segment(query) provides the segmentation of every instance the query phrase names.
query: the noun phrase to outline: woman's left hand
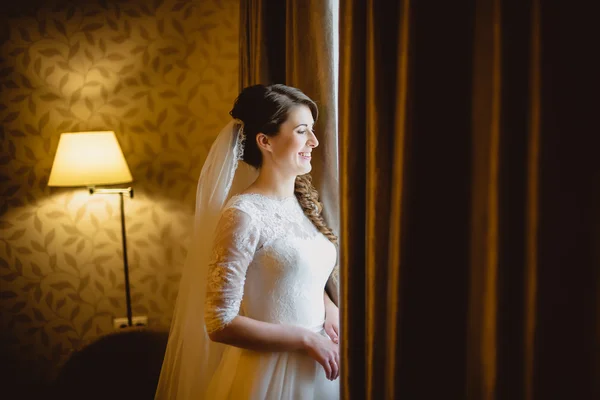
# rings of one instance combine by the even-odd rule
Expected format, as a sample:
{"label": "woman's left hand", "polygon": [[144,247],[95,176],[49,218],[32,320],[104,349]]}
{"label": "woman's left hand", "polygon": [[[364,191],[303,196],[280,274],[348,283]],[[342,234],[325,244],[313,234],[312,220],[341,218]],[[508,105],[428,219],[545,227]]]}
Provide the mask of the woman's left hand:
{"label": "woman's left hand", "polygon": [[326,306],[326,311],[324,327],[325,331],[334,343],[339,343],[339,308],[332,303]]}

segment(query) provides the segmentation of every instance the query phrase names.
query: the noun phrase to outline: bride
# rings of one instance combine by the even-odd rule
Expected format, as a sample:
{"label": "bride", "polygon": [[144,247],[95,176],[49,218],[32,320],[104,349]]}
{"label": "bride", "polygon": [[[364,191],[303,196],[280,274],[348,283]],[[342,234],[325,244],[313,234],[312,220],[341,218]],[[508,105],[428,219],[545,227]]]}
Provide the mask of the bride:
{"label": "bride", "polygon": [[298,89],[279,84],[269,86],[257,85],[245,88],[238,97],[231,112],[233,119],[215,140],[201,172],[197,193],[194,241],[183,270],[177,302],[156,395],[157,400],[226,399],[339,399],[339,312],[324,288],[338,290],[336,238],[321,216],[322,207],[310,178],[312,152],[319,144],[313,128],[318,112],[315,103]]}

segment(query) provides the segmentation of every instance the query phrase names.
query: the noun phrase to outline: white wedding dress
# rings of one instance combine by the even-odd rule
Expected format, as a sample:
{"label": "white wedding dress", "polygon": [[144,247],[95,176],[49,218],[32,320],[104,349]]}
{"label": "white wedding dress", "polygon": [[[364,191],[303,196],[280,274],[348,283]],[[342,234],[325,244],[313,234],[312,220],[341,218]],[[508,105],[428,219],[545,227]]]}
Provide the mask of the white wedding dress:
{"label": "white wedding dress", "polygon": [[[325,314],[323,297],[325,285],[329,278],[338,280],[335,246],[317,230],[303,212],[296,198],[275,199],[258,194],[241,194],[232,197],[223,210],[216,231],[212,258],[209,267],[205,311],[206,328],[209,333],[221,329],[239,315],[271,323],[301,326],[326,336],[323,327]],[[269,399],[286,400],[339,399],[339,380],[329,381],[321,365],[302,352],[258,352],[226,345],[221,361],[208,387],[206,399],[258,400]]]}

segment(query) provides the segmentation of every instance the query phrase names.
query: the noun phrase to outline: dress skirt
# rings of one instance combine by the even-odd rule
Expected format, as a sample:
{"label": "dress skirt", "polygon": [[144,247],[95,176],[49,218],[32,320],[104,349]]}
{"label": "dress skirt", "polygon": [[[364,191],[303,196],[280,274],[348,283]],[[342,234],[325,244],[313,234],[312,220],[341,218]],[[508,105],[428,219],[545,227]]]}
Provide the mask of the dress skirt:
{"label": "dress skirt", "polygon": [[207,393],[206,399],[223,400],[335,400],[340,399],[339,378],[333,381],[328,380],[322,366],[316,361],[304,353],[298,352],[259,352],[231,346],[227,346],[223,353],[221,361],[211,380]]}

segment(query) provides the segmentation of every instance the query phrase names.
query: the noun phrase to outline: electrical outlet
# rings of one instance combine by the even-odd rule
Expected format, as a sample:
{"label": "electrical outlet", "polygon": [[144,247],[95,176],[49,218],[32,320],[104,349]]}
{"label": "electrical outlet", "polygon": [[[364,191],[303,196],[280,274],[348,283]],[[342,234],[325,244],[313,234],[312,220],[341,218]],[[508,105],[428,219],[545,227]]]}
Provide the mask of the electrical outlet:
{"label": "electrical outlet", "polygon": [[[148,317],[146,316],[132,316],[132,325],[135,327],[148,326]],[[113,323],[114,329],[117,330],[128,327],[128,321],[127,317],[123,317],[125,318],[114,318]]]}

